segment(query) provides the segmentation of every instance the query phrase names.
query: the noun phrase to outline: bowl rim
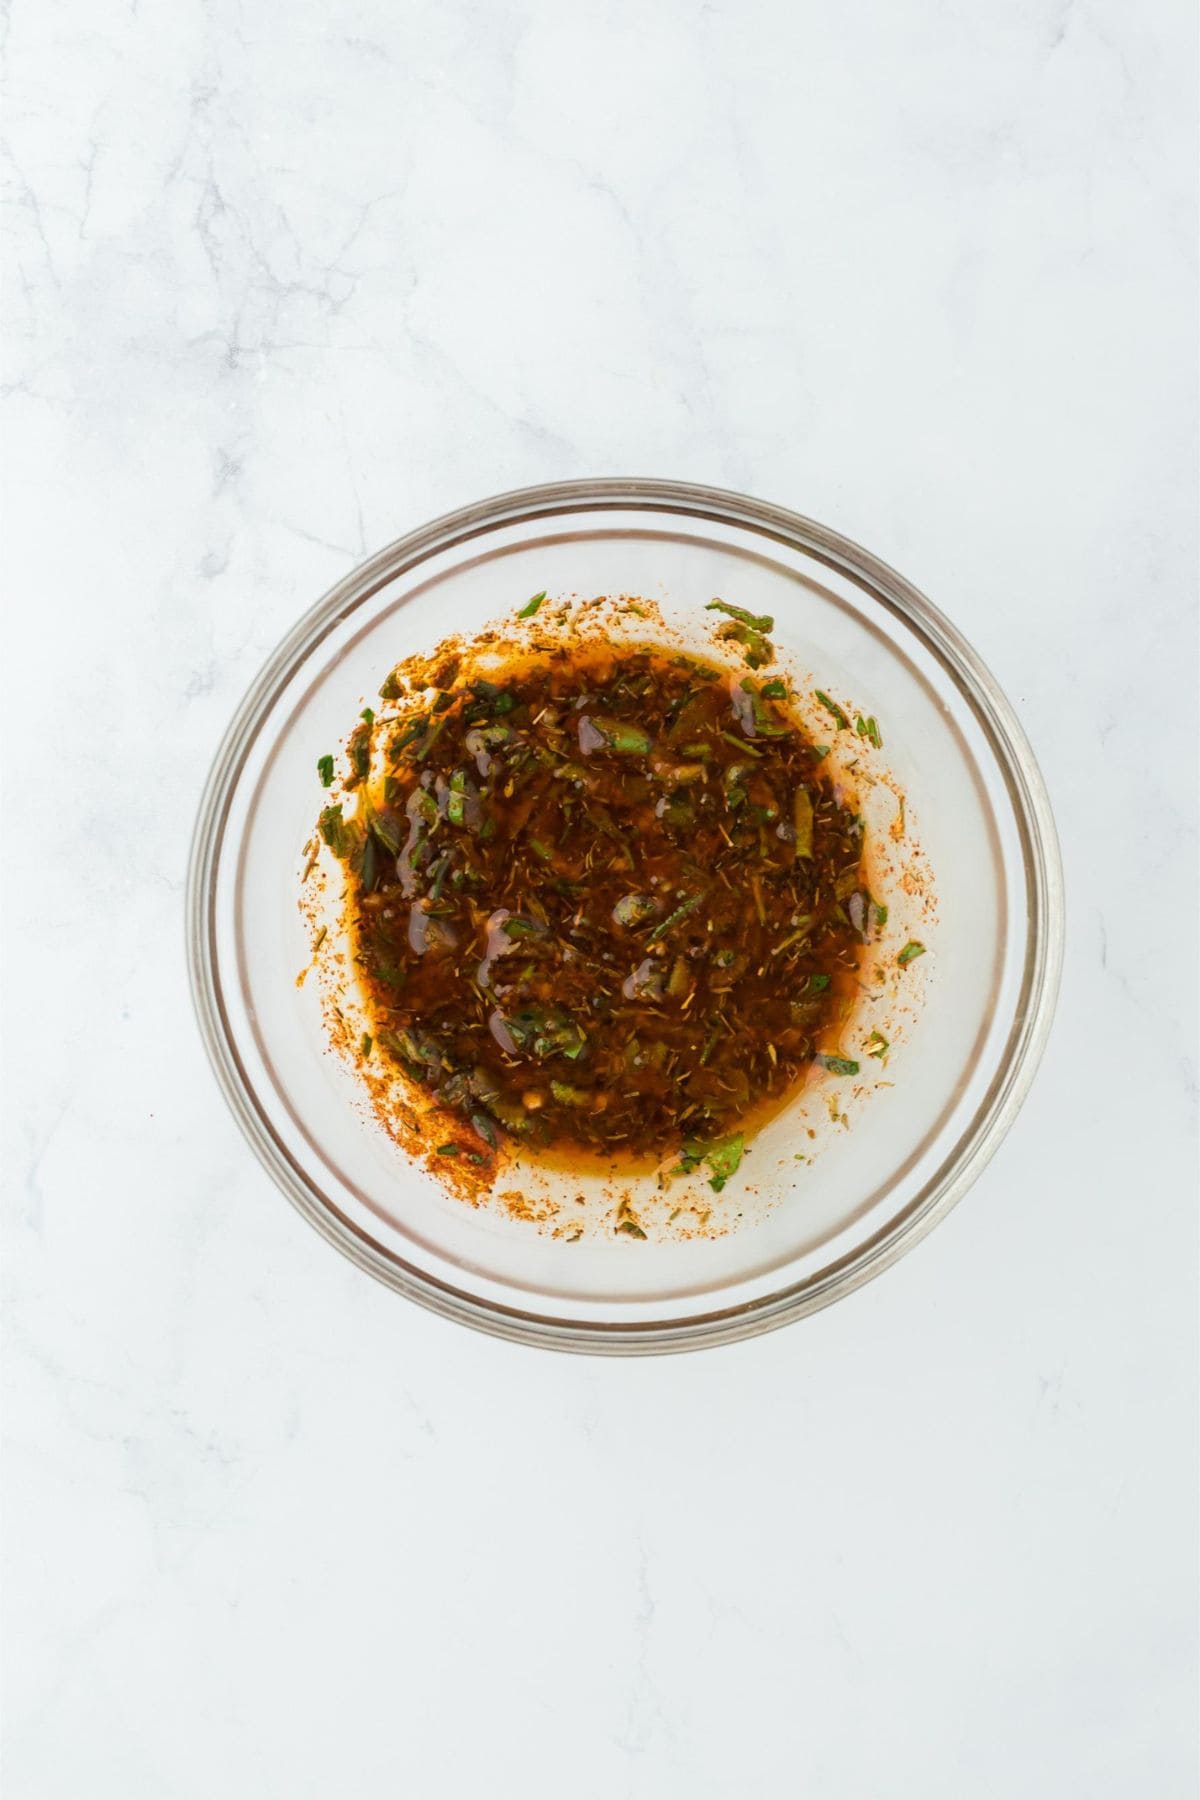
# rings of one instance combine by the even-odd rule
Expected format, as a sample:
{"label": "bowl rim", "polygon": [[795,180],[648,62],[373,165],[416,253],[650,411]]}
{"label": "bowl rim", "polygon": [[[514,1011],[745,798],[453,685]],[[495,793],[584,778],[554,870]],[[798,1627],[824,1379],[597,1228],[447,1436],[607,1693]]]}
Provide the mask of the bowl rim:
{"label": "bowl rim", "polygon": [[[952,1208],[981,1173],[1013,1123],[1036,1073],[1051,1029],[1062,970],[1065,908],[1061,855],[1046,786],[1013,708],[981,659],[950,621],[904,577],[850,539],[787,508],[719,488],[651,478],[597,478],[548,483],[505,492],[447,513],[396,540],[349,572],[304,613],[268,658],[236,710],[218,746],[202,794],[191,845],[185,902],[188,967],[194,1009],[211,1066],[228,1105],[260,1162],[307,1221],[360,1269],[443,1317],[510,1340],[573,1352],[620,1354],[666,1353],[726,1343],[761,1334],[826,1307],[882,1272],[921,1240]],[[216,880],[232,794],[244,763],[281,686],[335,625],[389,581],[430,557],[495,529],[579,511],[652,511],[740,526],[799,550],[844,574],[901,621],[938,657],[981,726],[1008,789],[1021,841],[1029,896],[1030,926],[1020,1005],[1000,1069],[947,1161],[918,1196],[868,1241],[813,1276],[749,1302],[678,1321],[611,1322],[563,1319],[486,1300],[435,1279],[386,1252],[318,1190],[267,1124],[233,1042],[218,976],[215,937]]]}

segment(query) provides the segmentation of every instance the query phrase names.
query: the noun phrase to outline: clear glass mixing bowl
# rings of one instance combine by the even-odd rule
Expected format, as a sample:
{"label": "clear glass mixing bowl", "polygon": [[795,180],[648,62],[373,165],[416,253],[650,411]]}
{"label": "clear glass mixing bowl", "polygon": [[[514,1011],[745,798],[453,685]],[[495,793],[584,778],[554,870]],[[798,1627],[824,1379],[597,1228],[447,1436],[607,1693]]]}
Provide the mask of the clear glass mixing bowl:
{"label": "clear glass mixing bowl", "polygon": [[[360,1267],[433,1310],[495,1334],[560,1349],[633,1354],[691,1348],[762,1332],[831,1302],[884,1268],[942,1218],[979,1173],[1015,1117],[1046,1041],[1060,974],[1063,928],[1062,872],[1048,799],[1030,749],[1004,696],[956,629],[903,578],[836,533],[776,506],[682,483],[609,480],[555,484],[490,498],[411,533],[351,573],[307,613],[276,651],[240,706],[217,755],[200,807],[189,874],[188,945],[196,1013],[220,1086],[257,1155],[302,1214]],[[319,807],[313,760],[338,742],[393,663],[453,632],[469,632],[537,591],[647,595],[681,621],[717,594],[774,617],[780,655],[881,720],[890,769],[910,800],[936,886],[937,920],[919,969],[921,1012],[868,1111],[811,1165],[777,1157],[772,1202],[737,1232],[692,1242],[554,1241],[523,1221],[466,1205],[399,1152],[354,1102],[351,1074],[330,1054],[315,992],[295,981],[310,952],[297,901],[296,862]],[[773,1148],[787,1148],[788,1113],[772,1122]]]}

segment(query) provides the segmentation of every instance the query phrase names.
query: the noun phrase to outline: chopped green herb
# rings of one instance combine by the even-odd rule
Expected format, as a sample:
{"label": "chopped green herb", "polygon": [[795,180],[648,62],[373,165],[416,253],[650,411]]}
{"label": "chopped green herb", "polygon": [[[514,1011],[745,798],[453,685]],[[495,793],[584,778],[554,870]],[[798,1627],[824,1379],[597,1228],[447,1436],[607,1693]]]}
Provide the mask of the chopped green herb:
{"label": "chopped green herb", "polygon": [[519,1051],[530,1053],[539,1060],[560,1054],[575,1062],[587,1047],[587,1037],[578,1023],[560,1007],[531,1004],[505,1017],[504,1025]]}
{"label": "chopped green herb", "polygon": [[925,953],[925,946],[917,940],[910,940],[899,953],[897,960],[898,965],[903,967]]}
{"label": "chopped green herb", "polygon": [[760,736],[768,738],[789,735],[792,729],[790,724],[781,720],[778,714],[770,711],[763,701],[753,682],[747,677],[740,684],[741,690],[749,696],[750,706],[756,730]]}
{"label": "chopped green herb", "polygon": [[364,723],[357,727],[350,737],[347,748],[354,779],[349,785],[355,785],[366,777],[369,772],[371,748],[371,726]]}
{"label": "chopped green herb", "polygon": [[430,724],[420,748],[417,753],[416,760],[423,763],[432,750],[435,742],[446,724],[446,715],[444,714],[433,720]]}
{"label": "chopped green herb", "polygon": [[364,1032],[362,1035],[360,1045],[361,1054],[364,1060],[370,1058],[373,1046],[373,1039],[370,1034]]}
{"label": "chopped green herb", "polygon": [[460,827],[464,824],[467,793],[467,777],[463,770],[455,770],[450,777],[446,816],[450,824]]}
{"label": "chopped green herb", "polygon": [[369,725],[373,724],[376,715],[371,707],[367,705],[360,714],[360,718]]}
{"label": "chopped green herb", "polygon": [[785,684],[781,679],[775,678],[765,683],[760,690],[761,696],[765,699],[785,700],[787,696],[787,689]]}
{"label": "chopped green herb", "polygon": [[461,1154],[462,1146],[455,1142],[447,1142],[437,1146],[436,1151],[437,1155],[450,1158],[456,1157]]}
{"label": "chopped green herb", "polygon": [[317,767],[321,785],[326,788],[331,786],[334,773],[334,759],[332,755],[325,755],[318,759]]}
{"label": "chopped green herb", "polygon": [[515,709],[515,701],[511,692],[500,686],[484,679],[479,679],[472,683],[471,690],[472,697],[485,711],[485,716],[492,716],[510,713]]}
{"label": "chopped green herb", "polygon": [[709,1185],[716,1192],[721,1192],[729,1179],[738,1169],[743,1156],[744,1138],[743,1133],[738,1133],[707,1147],[706,1161],[711,1177]]}
{"label": "chopped green herb", "polygon": [[890,1047],[889,1041],[877,1030],[873,1030],[866,1042],[868,1055],[875,1058],[883,1059]]}
{"label": "chopped green herb", "polygon": [[399,855],[402,847],[402,840],[396,824],[388,815],[372,809],[369,818],[369,828],[378,840],[385,851],[393,857]]}
{"label": "chopped green herb", "polygon": [[432,865],[430,872],[431,883],[430,890],[430,898],[435,904],[440,901],[445,880],[451,864],[452,858],[451,852],[447,851]]}
{"label": "chopped green herb", "polygon": [[860,1070],[859,1062],[834,1055],[818,1054],[813,1059],[817,1064],[831,1073],[841,1076],[853,1076],[858,1074]]}
{"label": "chopped green herb", "polygon": [[341,803],[324,808],[319,818],[318,827],[321,836],[326,845],[340,858],[346,856],[349,848],[345,823],[343,819]]}
{"label": "chopped green herb", "polygon": [[535,616],[546,597],[546,591],[544,590],[532,597],[517,613],[517,618],[526,619]]}
{"label": "chopped green herb", "polygon": [[650,943],[658,940],[677,924],[697,910],[706,897],[706,890],[701,890],[683,901],[648,934],[646,941]]}
{"label": "chopped green herb", "polygon": [[717,635],[722,638],[735,640],[743,644],[746,662],[750,668],[756,669],[771,661],[774,655],[774,648],[769,639],[748,625],[734,622],[721,627]]}
{"label": "chopped green herb", "polygon": [[769,634],[774,628],[774,617],[767,615],[755,615],[747,610],[719,599],[713,599],[706,605],[706,610],[715,610],[723,613],[758,633]]}
{"label": "chopped green herb", "polygon": [[421,787],[414,790],[411,801],[413,809],[431,831],[436,828],[440,820],[440,815],[436,799],[429,789]]}
{"label": "chopped green herb", "polygon": [[601,736],[609,749],[618,754],[648,754],[653,747],[651,738],[640,726],[626,721],[592,715],[588,721]]}
{"label": "chopped green herb", "polygon": [[681,1149],[679,1162],[672,1174],[690,1174],[703,1163],[707,1165],[711,1177],[709,1185],[717,1192],[722,1191],[727,1181],[737,1170],[742,1159],[745,1134],[737,1133],[726,1138],[707,1142],[695,1139],[686,1139]]}
{"label": "chopped green herb", "polygon": [[538,935],[544,928],[531,921],[519,916],[512,916],[504,923],[504,932],[510,938],[518,938]]}
{"label": "chopped green herb", "polygon": [[397,760],[401,752],[425,733],[428,721],[425,715],[419,715],[407,722],[391,740],[389,746],[389,755],[393,762]]}
{"label": "chopped green herb", "polygon": [[850,724],[849,718],[842,708],[821,690],[814,690],[815,697],[820,704],[834,719],[839,729],[848,729]]}

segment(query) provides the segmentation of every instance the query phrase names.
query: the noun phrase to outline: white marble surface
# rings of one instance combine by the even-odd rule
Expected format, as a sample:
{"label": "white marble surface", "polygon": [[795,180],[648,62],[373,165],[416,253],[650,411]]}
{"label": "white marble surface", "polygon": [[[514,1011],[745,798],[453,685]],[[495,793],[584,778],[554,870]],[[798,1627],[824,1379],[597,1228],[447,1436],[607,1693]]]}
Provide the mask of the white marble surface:
{"label": "white marble surface", "polygon": [[[651,0],[399,0],[258,7],[235,0],[11,0],[8,28],[6,995],[9,1005],[4,1793],[13,1800],[383,1800],[383,1796],[698,1800],[1186,1797],[1195,1793],[1195,1065],[1194,9],[1182,0],[1023,0],[985,7],[920,0]],[[223,1108],[192,1024],[180,908],[192,815],[211,754],[241,692],[294,616],[361,556],[437,512],[506,486],[587,473],[691,476],[786,502],[852,535],[908,573],[964,627],[1020,707],[1058,807],[1069,885],[1068,967],[1050,1056],[1016,1129],[969,1199],[911,1258],[833,1311],[763,1341],[693,1357],[607,1365],[506,1347],[426,1317],[343,1264],[271,1189]]]}

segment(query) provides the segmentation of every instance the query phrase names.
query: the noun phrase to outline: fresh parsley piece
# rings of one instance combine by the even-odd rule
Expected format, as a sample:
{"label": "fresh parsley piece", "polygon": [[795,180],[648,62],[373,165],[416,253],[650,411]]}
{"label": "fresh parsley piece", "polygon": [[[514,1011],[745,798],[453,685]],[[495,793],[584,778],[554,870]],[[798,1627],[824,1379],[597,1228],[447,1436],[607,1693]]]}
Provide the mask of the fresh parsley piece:
{"label": "fresh parsley piece", "polygon": [[741,1163],[744,1147],[744,1134],[738,1133],[727,1138],[708,1142],[686,1139],[681,1149],[679,1165],[671,1172],[677,1174],[691,1174],[702,1164],[706,1164],[710,1172],[710,1187],[716,1192],[721,1192],[729,1179],[737,1170]]}
{"label": "fresh parsley piece", "polygon": [[318,829],[325,844],[339,857],[345,857],[348,849],[346,827],[342,814],[342,808],[339,804],[327,807],[322,812],[318,821]]}
{"label": "fresh parsley piece", "polygon": [[742,1159],[745,1138],[741,1132],[708,1146],[705,1160],[711,1176],[709,1184],[714,1192],[721,1192],[729,1179],[737,1170]]}

